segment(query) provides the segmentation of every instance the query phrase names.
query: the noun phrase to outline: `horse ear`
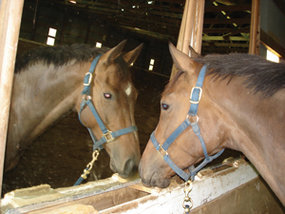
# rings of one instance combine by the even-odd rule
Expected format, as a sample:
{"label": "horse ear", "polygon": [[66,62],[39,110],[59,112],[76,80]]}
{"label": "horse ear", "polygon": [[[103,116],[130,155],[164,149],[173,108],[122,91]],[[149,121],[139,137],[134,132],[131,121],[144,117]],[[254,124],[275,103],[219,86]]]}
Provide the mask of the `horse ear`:
{"label": "horse ear", "polygon": [[189,45],[190,57],[195,58],[199,58],[200,56],[201,55],[197,53],[194,49],[195,48],[191,48],[193,47]]}
{"label": "horse ear", "polygon": [[126,53],[123,57],[126,62],[129,66],[133,63],[135,62],[141,51],[143,47],[143,44],[141,44],[134,49]]}
{"label": "horse ear", "polygon": [[169,47],[170,53],[172,57],[174,64],[178,70],[185,71],[193,70],[188,68],[192,68],[195,64],[195,63],[189,56],[184,53],[180,51],[171,43],[169,43]]}
{"label": "horse ear", "polygon": [[123,41],[118,44],[118,45],[107,51],[104,55],[104,59],[106,59],[106,63],[109,64],[111,63],[121,54],[124,47],[127,41],[128,40],[123,40]]}

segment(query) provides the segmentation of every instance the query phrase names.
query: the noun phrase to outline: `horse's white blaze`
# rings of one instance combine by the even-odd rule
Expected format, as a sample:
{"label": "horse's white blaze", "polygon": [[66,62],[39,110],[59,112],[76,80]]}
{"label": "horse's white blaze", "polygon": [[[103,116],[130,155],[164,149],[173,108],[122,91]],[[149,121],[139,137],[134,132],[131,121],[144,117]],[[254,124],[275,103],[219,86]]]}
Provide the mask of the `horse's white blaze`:
{"label": "horse's white blaze", "polygon": [[130,83],[128,83],[128,85],[126,89],[125,88],[125,93],[129,96],[130,95],[132,91],[132,87]]}

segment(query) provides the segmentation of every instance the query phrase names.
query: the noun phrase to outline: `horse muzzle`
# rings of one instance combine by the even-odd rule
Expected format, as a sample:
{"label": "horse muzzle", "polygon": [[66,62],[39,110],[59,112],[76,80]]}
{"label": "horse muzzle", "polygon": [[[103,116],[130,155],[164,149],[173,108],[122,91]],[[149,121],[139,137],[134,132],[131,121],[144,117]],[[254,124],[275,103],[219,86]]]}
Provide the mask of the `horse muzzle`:
{"label": "horse muzzle", "polygon": [[170,182],[170,178],[167,178],[163,176],[161,176],[162,174],[158,171],[160,170],[153,169],[149,169],[144,167],[142,163],[142,161],[139,166],[139,172],[142,182],[145,186],[151,187],[155,187],[164,188],[169,186]]}
{"label": "horse muzzle", "polygon": [[131,159],[127,159],[122,165],[117,165],[118,161],[112,160],[110,162],[110,167],[112,171],[118,173],[121,177],[126,178],[130,176],[136,172],[138,167],[138,161],[134,158],[129,158]]}

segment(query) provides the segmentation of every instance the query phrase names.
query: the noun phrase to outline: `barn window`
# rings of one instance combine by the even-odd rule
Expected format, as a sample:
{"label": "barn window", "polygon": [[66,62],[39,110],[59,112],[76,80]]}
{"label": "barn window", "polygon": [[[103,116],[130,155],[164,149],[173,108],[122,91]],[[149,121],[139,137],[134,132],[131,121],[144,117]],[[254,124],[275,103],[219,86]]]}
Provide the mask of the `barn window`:
{"label": "barn window", "polygon": [[266,59],[273,62],[279,63],[280,60],[278,55],[272,51],[268,49],[267,50],[266,55]]}
{"label": "barn window", "polygon": [[47,40],[46,44],[52,46],[54,46],[56,34],[57,33],[57,29],[53,28],[49,28]]}
{"label": "barn window", "polygon": [[101,48],[102,47],[102,43],[98,42],[96,42],[96,48]]}
{"label": "barn window", "polygon": [[147,70],[152,71],[153,69],[155,60],[154,59],[150,59],[149,69]]}
{"label": "barn window", "polygon": [[57,30],[53,28],[49,28],[49,30],[48,35],[52,37],[56,37],[56,34]]}
{"label": "barn window", "polygon": [[46,44],[52,46],[54,46],[55,40],[54,38],[50,37],[48,37],[47,40]]}

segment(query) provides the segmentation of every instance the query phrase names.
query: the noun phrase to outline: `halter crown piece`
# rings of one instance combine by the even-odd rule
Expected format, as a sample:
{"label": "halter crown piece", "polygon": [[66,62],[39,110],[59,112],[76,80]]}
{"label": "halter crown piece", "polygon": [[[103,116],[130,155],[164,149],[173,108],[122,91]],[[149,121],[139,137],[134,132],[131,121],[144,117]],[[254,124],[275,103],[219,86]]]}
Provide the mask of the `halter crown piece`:
{"label": "halter crown piece", "polygon": [[[93,103],[91,95],[90,96],[91,85],[93,78],[93,74],[95,70],[97,64],[101,55],[98,55],[92,62],[90,67],[89,72],[86,73],[83,81],[83,85],[84,87],[82,92],[83,98],[80,105],[80,110],[78,114],[81,124],[84,125],[81,120],[81,113],[87,105],[90,109],[100,128],[102,132],[103,135],[98,141],[93,132],[90,128],[86,127],[87,128],[93,142],[93,160],[89,163],[94,162],[94,152],[103,149],[103,144],[112,142],[114,139],[122,135],[124,135],[138,130],[136,126],[132,126],[115,131],[109,131],[100,117]],[[74,185],[78,185],[84,180],[82,179],[86,179],[86,174],[83,174],[77,181]],[[92,166],[88,169],[91,170]]]}
{"label": "halter crown piece", "polygon": [[[198,123],[198,117],[197,113],[200,100],[202,96],[202,88],[207,68],[205,64],[201,69],[195,86],[192,89],[190,97],[190,101],[191,105],[186,118],[171,134],[165,141],[162,145],[158,143],[155,137],[155,132],[152,133],[150,138],[156,150],[160,152],[166,162],[180,177],[186,181],[190,179],[193,180],[195,176],[203,167],[223,153],[224,149],[212,156],[208,155],[205,143],[200,133],[200,129]],[[193,170],[191,165],[189,168],[189,173],[185,172],[174,163],[168,155],[167,150],[169,147],[175,140],[187,127],[191,126],[193,131],[199,139],[202,147],[205,158],[202,163],[201,163],[195,168]],[[196,121],[192,122],[188,119],[191,117],[196,117]]]}

